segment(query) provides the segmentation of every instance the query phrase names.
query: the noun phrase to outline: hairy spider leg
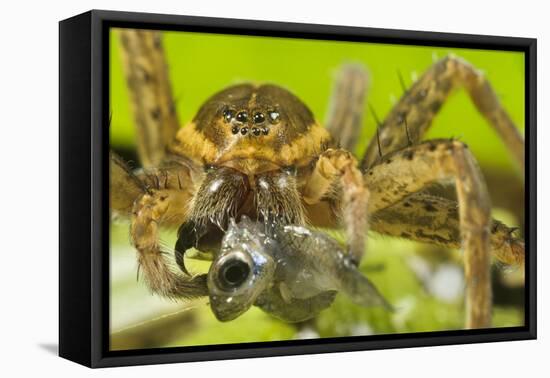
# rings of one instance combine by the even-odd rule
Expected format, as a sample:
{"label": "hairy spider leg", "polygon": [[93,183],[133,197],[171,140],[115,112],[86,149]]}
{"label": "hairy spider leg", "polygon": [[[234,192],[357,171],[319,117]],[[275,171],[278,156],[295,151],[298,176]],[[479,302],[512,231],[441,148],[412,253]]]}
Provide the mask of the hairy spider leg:
{"label": "hairy spider leg", "polygon": [[325,126],[334,139],[336,143],[340,148],[353,152],[360,134],[362,126],[364,105],[367,91],[369,84],[369,77],[364,67],[359,64],[344,64],[339,71],[333,89],[329,107],[329,114]]}
{"label": "hairy spider leg", "polygon": [[[409,146],[409,138],[412,143],[418,143],[430,126],[433,119],[452,91],[461,86],[465,88],[477,109],[497,132],[522,169],[524,168],[524,140],[508,114],[501,104],[496,94],[490,84],[481,72],[462,59],[452,56],[447,56],[430,67],[423,76],[412,85],[393,108],[382,123],[379,129],[379,135],[381,148],[384,154]],[[374,137],[370,142],[361,162],[361,167],[364,172],[374,164],[379,157],[379,148]]]}
{"label": "hairy spider leg", "polygon": [[367,227],[368,229],[367,215],[369,192],[363,181],[363,177],[357,166],[357,161],[350,152],[342,149],[329,149],[320,155],[303,191],[303,199],[306,204],[314,204],[326,197],[332,197],[339,204],[337,214],[341,215],[350,253],[356,265],[360,262],[365,250]]}
{"label": "hairy spider leg", "polygon": [[453,181],[457,192],[460,233],[464,255],[465,273],[467,285],[466,292],[466,302],[467,312],[466,328],[481,328],[490,326],[492,304],[490,274],[490,233],[491,229],[490,202],[485,182],[475,159],[464,143],[458,141],[440,140],[432,140],[387,155],[365,175],[365,184],[372,196],[369,202],[369,215],[390,206],[436,182]]}
{"label": "hairy spider leg", "polygon": [[129,29],[119,29],[118,32],[122,48],[120,50],[131,101],[131,106],[137,133],[137,145],[142,167],[158,167],[163,161],[166,155],[166,147],[174,138],[179,128],[179,124],[171,88],[161,35],[159,31],[153,31]]}

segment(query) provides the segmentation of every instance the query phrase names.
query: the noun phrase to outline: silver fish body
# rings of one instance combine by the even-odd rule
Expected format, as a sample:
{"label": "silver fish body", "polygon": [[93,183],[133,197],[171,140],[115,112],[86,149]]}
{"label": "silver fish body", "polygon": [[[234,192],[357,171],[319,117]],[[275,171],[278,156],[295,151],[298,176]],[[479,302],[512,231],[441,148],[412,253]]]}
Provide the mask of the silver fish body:
{"label": "silver fish body", "polygon": [[215,257],[208,274],[208,285],[211,308],[218,319],[222,321],[232,320],[245,312],[253,305],[276,317],[289,322],[297,322],[306,320],[315,316],[322,310],[330,306],[338,292],[344,293],[355,303],[362,306],[383,306],[391,311],[391,307],[374,286],[358,269],[339,243],[323,233],[310,230],[306,227],[289,225],[285,226],[264,224],[242,217],[238,224],[232,219],[222,241],[220,253]]}

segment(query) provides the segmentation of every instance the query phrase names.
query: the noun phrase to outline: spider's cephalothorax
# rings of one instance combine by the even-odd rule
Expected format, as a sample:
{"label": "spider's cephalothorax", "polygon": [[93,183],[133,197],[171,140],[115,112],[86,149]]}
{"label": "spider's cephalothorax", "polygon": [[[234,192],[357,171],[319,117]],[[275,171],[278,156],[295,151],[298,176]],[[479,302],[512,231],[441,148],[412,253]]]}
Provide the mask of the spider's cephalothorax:
{"label": "spider's cephalothorax", "polygon": [[[464,250],[466,281],[467,327],[488,327],[491,319],[490,253],[507,264],[523,264],[524,241],[513,233],[513,229],[491,218],[489,198],[485,182],[474,157],[464,143],[454,140],[422,140],[434,117],[452,90],[461,86],[465,88],[479,111],[498,132],[510,151],[523,166],[523,139],[484,76],[466,62],[454,57],[447,57],[437,62],[411,87],[379,126],[359,164],[352,152],[360,127],[367,81],[365,71],[354,65],[345,66],[336,84],[329,119],[325,128],[318,123],[306,105],[287,90],[275,85],[236,85],[221,91],[206,101],[192,121],[176,132],[176,118],[158,37],[143,31],[122,31],[124,55],[138,131],[138,144],[144,170],[132,173],[121,159],[111,154],[111,209],[131,217],[131,240],[137,250],[141,269],[151,291],[172,298],[186,298],[209,295],[206,275],[189,275],[183,265],[183,254],[192,245],[204,252],[219,253],[219,244],[229,219],[245,215],[254,220],[344,229],[346,238],[346,261],[360,262],[365,246],[365,236],[369,226],[375,232]],[[177,272],[171,268],[159,240],[159,227],[180,227],[175,258],[184,272]],[[424,189],[437,182],[452,182],[456,190],[456,201],[431,194]],[[150,49],[133,48],[145,45]]]}
{"label": "spider's cephalothorax", "polygon": [[[317,184],[307,179],[315,167],[315,161],[333,144],[330,134],[316,122],[310,110],[295,96],[283,88],[273,85],[256,86],[246,84],[230,87],[214,95],[201,107],[191,123],[179,131],[169,149],[171,156],[184,157],[198,166],[204,167],[205,172],[195,180],[196,191],[190,200],[188,217],[180,230],[176,253],[184,253],[191,245],[200,249],[217,249],[222,234],[218,231],[225,229],[229,218],[246,215],[251,218],[281,222],[288,224],[304,224],[307,218],[328,222],[335,217],[328,201],[324,209],[320,209],[318,198],[309,199],[305,189]],[[310,211],[317,211],[317,217],[310,216]],[[319,220],[319,213],[324,210],[326,214]],[[183,261],[177,256],[181,266]]]}

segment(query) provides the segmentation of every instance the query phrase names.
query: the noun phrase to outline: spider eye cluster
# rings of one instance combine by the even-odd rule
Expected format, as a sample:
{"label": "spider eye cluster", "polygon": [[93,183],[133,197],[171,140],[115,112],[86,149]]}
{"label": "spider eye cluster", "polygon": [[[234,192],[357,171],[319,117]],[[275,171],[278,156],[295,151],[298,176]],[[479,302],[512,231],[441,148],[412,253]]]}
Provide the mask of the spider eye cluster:
{"label": "spider eye cluster", "polygon": [[251,115],[245,110],[236,110],[227,108],[223,110],[222,114],[224,121],[232,126],[232,133],[246,135],[250,133],[255,136],[265,135],[269,135],[269,126],[279,123],[280,118],[280,113],[276,110],[270,110],[266,112],[258,111],[254,111]]}

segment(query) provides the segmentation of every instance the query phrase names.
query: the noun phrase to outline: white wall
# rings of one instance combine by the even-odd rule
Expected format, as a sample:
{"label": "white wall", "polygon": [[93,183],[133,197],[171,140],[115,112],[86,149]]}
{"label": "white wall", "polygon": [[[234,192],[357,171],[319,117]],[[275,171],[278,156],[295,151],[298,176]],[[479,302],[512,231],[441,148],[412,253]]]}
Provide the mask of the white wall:
{"label": "white wall", "polygon": [[[279,0],[264,2],[193,0],[181,1],[107,0],[58,2],[12,0],[1,3],[0,92],[2,98],[0,116],[1,191],[0,220],[1,224],[0,271],[2,303],[0,314],[0,370],[3,377],[35,375],[82,376],[96,375],[109,376],[169,377],[290,376],[396,376],[457,377],[472,376],[519,377],[526,372],[549,372],[550,330],[547,322],[549,301],[541,296],[549,290],[548,241],[539,237],[539,341],[500,343],[321,355],[157,366],[90,371],[54,356],[52,350],[57,342],[57,331],[58,159],[57,107],[58,75],[58,21],[92,8],[331,24],[533,37],[539,38],[538,82],[539,126],[539,215],[550,214],[549,200],[541,196],[550,190],[548,176],[544,174],[544,164],[550,162],[548,121],[549,79],[549,64],[550,18],[543,1],[500,1],[488,2],[464,0],[446,1],[355,1],[339,0],[331,3]],[[547,233],[544,215],[539,217],[539,235]]]}

